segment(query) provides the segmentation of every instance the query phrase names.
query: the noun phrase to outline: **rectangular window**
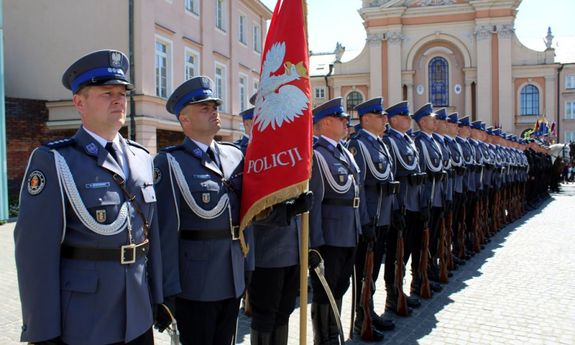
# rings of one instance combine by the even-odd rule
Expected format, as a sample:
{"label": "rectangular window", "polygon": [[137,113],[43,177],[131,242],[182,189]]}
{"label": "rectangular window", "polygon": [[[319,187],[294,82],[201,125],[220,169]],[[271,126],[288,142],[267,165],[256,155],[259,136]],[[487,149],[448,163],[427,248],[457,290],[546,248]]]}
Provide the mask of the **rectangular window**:
{"label": "rectangular window", "polygon": [[254,24],[253,31],[253,48],[256,52],[260,53],[261,51],[261,29],[260,25],[256,24]]}
{"label": "rectangular window", "polygon": [[225,66],[216,63],[215,70],[215,81],[214,79],[215,87],[215,95],[223,101],[220,107],[220,111],[225,112],[227,111],[226,100],[226,91],[225,87],[226,83],[226,71]]}
{"label": "rectangular window", "polygon": [[246,90],[247,82],[247,77],[245,76],[240,76],[239,81],[239,95],[240,111],[242,111],[246,110],[247,106],[247,94]]}
{"label": "rectangular window", "polygon": [[188,48],[185,48],[185,67],[184,65],[185,73],[185,80],[188,80],[195,76],[198,76],[200,71],[199,66],[199,54],[196,52]]}
{"label": "rectangular window", "polygon": [[565,132],[565,138],[564,142],[569,143],[567,142],[575,141],[575,132],[571,131],[572,132]]}
{"label": "rectangular window", "polygon": [[325,98],[325,88],[321,87],[317,87],[319,88],[315,88],[314,93],[314,98],[318,99],[322,99]]}
{"label": "rectangular window", "polygon": [[185,7],[186,11],[190,12],[194,14],[199,15],[199,1],[201,0],[185,0]]}
{"label": "rectangular window", "polygon": [[575,119],[575,101],[565,102],[565,119]]}
{"label": "rectangular window", "polygon": [[239,17],[238,37],[239,42],[246,44],[246,36],[245,32],[246,18],[244,15],[240,15]]}
{"label": "rectangular window", "polygon": [[169,87],[171,82],[170,78],[171,48],[171,44],[167,41],[157,38],[156,37],[155,50],[155,73],[156,91],[156,95],[163,98],[167,98],[170,92]]}
{"label": "rectangular window", "polygon": [[251,94],[254,94],[258,92],[259,84],[259,80],[254,80],[253,83],[253,93]]}
{"label": "rectangular window", "polygon": [[575,75],[567,75],[566,78],[565,85],[566,89],[571,89],[575,88]]}
{"label": "rectangular window", "polygon": [[223,31],[227,31],[225,29],[225,0],[214,0],[216,1],[215,6],[216,6],[215,11],[216,19],[215,17],[216,27],[219,29]]}

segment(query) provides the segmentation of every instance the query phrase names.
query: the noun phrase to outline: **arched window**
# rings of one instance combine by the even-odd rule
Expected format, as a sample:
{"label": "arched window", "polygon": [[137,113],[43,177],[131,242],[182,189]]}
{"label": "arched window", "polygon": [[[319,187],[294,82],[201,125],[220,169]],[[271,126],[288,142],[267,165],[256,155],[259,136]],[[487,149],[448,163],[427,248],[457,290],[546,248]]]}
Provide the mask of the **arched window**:
{"label": "arched window", "polygon": [[363,102],[363,98],[361,94],[357,91],[352,91],[347,95],[346,100],[346,110],[348,113],[352,113],[354,109],[355,106]]}
{"label": "arched window", "polygon": [[531,84],[528,84],[521,89],[520,98],[520,102],[521,106],[520,111],[520,115],[539,115],[539,91],[537,87]]}
{"label": "arched window", "polygon": [[449,78],[448,63],[446,59],[442,57],[434,57],[429,63],[429,101],[436,107],[443,106],[441,107],[449,106]]}

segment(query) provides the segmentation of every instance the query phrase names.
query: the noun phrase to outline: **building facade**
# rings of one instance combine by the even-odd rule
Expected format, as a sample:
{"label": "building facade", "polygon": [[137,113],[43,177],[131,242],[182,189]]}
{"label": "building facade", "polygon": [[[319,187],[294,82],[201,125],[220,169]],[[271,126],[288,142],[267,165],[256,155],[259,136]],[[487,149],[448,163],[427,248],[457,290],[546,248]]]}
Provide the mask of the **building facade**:
{"label": "building facade", "polygon": [[514,32],[514,22],[521,0],[363,0],[359,11],[366,29],[367,41],[361,53],[345,63],[344,49],[339,44],[333,54],[312,55],[312,86],[316,104],[336,96],[344,97],[353,117],[353,106],[371,97],[384,96],[386,107],[406,99],[414,110],[430,101],[436,108],[445,107],[450,112],[457,112],[517,134],[533,127],[537,120],[545,117],[550,124],[556,122],[560,132],[559,141],[575,139],[575,78],[573,65],[556,63],[551,30],[546,35],[547,50],[541,52],[532,50],[521,44]]}
{"label": "building facade", "polygon": [[129,55],[131,62],[131,79],[135,88],[130,98],[127,125],[122,131],[155,153],[160,147],[181,142],[183,134],[176,118],[165,110],[165,102],[173,90],[184,81],[199,74],[209,76],[215,83],[215,92],[223,101],[221,108],[222,128],[218,135],[218,139],[231,141],[241,136],[244,130],[239,112],[249,106],[248,100],[258,87],[261,56],[267,28],[272,12],[258,0],[107,0],[89,1],[67,0],[4,0],[5,62],[5,80],[7,101],[9,182],[12,196],[24,172],[26,160],[33,148],[44,141],[73,134],[80,124],[79,116],[73,107],[70,91],[64,88],[60,80],[66,68],[85,53],[100,49],[118,49]]}

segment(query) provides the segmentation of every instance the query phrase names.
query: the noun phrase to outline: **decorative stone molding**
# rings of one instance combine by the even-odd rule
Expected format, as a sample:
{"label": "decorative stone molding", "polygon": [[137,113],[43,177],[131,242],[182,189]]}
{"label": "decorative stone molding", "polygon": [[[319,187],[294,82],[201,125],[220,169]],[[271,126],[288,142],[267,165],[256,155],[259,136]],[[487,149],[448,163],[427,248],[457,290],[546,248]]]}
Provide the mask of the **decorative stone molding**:
{"label": "decorative stone molding", "polygon": [[401,43],[401,41],[405,39],[405,35],[398,31],[394,31],[392,32],[387,32],[385,36],[385,37],[390,44],[397,44]]}
{"label": "decorative stone molding", "polygon": [[431,6],[450,5],[454,4],[457,2],[454,0],[418,0],[416,3],[417,6],[424,7]]}
{"label": "decorative stone molding", "polygon": [[366,39],[367,42],[372,44],[381,42],[384,38],[384,33],[368,33]]}
{"label": "decorative stone molding", "polygon": [[474,32],[477,40],[483,40],[487,39],[491,37],[492,30],[491,27],[485,25],[481,25],[476,27]]}
{"label": "decorative stone molding", "polygon": [[497,30],[499,37],[502,38],[507,39],[512,37],[514,33],[515,29],[514,29],[513,25],[509,24],[504,24],[502,25],[498,25]]}

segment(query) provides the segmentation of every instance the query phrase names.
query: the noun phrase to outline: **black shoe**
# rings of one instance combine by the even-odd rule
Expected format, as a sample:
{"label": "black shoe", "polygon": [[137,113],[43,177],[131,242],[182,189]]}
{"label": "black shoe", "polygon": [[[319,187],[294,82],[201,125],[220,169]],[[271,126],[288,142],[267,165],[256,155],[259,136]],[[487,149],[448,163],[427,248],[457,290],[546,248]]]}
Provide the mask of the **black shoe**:
{"label": "black shoe", "polygon": [[395,325],[394,321],[389,319],[385,319],[378,315],[373,311],[372,312],[371,316],[372,318],[372,323],[375,328],[379,331],[381,332],[386,331],[390,331],[394,329]]}
{"label": "black shoe", "polygon": [[361,330],[361,324],[360,322],[358,327],[358,325],[357,319],[354,325],[354,333],[359,336],[362,341],[369,342],[380,342],[384,340],[384,334],[376,329],[372,324],[371,337],[372,338],[366,338],[362,337]]}
{"label": "black shoe", "polygon": [[409,308],[419,308],[421,305],[420,299],[416,296],[412,296],[406,296],[406,298],[407,304]]}
{"label": "black shoe", "polygon": [[438,292],[442,291],[442,287],[439,283],[432,281],[430,281],[430,287],[433,292]]}
{"label": "black shoe", "polygon": [[454,263],[457,265],[464,265],[465,263],[465,261],[454,255],[453,258]]}

